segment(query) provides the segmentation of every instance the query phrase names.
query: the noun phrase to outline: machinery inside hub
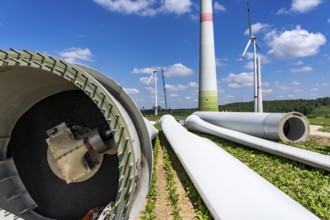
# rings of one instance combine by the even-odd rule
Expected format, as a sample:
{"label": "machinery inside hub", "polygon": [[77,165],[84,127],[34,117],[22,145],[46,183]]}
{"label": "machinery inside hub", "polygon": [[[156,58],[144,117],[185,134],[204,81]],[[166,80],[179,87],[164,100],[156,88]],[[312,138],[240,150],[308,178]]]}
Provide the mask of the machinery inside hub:
{"label": "machinery inside hub", "polygon": [[11,140],[8,145],[8,153],[7,157],[13,157],[19,175],[29,194],[38,206],[34,211],[45,217],[56,219],[80,219],[91,209],[100,207],[104,207],[112,201],[115,201],[118,189],[119,172],[118,167],[118,158],[116,154],[112,155],[105,153],[99,168],[92,177],[82,181],[67,183],[52,171],[47,158],[48,146],[46,140],[48,137],[46,131],[63,122],[74,124],[78,122],[85,128],[93,129],[105,124],[106,122],[101,112],[89,97],[80,90],[62,92],[48,97],[40,101],[27,111],[16,123],[11,135]]}

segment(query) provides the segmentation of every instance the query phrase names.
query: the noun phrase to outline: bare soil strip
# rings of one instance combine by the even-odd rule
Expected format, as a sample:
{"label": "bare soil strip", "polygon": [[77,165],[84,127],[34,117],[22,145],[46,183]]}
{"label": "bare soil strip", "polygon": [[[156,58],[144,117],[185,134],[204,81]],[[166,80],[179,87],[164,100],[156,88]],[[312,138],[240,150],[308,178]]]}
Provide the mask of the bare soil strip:
{"label": "bare soil strip", "polygon": [[184,219],[195,220],[195,219],[197,220],[198,218],[195,213],[195,211],[192,203],[188,196],[187,196],[184,185],[183,184],[180,180],[178,176],[176,171],[174,169],[174,181],[176,185],[176,190],[179,197],[178,203],[180,208],[180,216]]}
{"label": "bare soil strip", "polygon": [[163,155],[163,150],[162,146],[159,146],[158,159],[156,167],[156,173],[153,175],[157,175],[157,180],[156,182],[158,194],[156,199],[155,212],[157,219],[168,220],[173,219],[171,216],[172,208],[168,199],[167,184],[167,178],[166,173],[163,167],[164,162]]}
{"label": "bare soil strip", "polygon": [[[157,219],[162,220],[170,220],[174,219],[172,212],[172,207],[168,198],[167,180],[167,176],[166,172],[164,168],[164,158],[163,160],[164,153],[163,146],[159,145],[158,148],[158,157],[156,165],[155,173],[152,175],[157,175],[156,185],[157,187],[157,195],[154,213],[155,213]],[[178,205],[180,208],[180,216],[185,220],[197,220],[198,218],[195,213],[192,201],[188,197],[183,183],[181,182],[175,169],[173,169],[173,176],[176,187],[176,191],[179,196]],[[140,216],[136,219],[143,219],[141,214],[144,209],[144,207],[141,211]],[[144,205],[145,208],[146,201]]]}

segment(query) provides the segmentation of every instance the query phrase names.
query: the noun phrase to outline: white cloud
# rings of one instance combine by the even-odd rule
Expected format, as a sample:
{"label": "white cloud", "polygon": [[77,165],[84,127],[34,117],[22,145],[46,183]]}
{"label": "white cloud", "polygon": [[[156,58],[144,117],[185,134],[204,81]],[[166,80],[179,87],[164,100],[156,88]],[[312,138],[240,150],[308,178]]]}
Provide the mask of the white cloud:
{"label": "white cloud", "polygon": [[178,97],[178,94],[170,94],[171,97]]}
{"label": "white cloud", "polygon": [[284,8],[279,9],[277,13],[278,15],[283,14],[287,14],[291,12],[294,13],[306,13],[314,9],[323,2],[321,1],[323,0],[293,0],[291,3],[291,7],[290,9]]}
{"label": "white cloud", "polygon": [[164,3],[163,4],[163,5],[160,9],[160,11],[165,12],[171,13],[175,13],[175,14],[179,15],[190,12],[192,3],[191,0],[165,0],[160,2]]}
{"label": "white cloud", "polygon": [[279,33],[275,30],[272,31],[265,36],[265,40],[267,44],[271,48],[268,52],[268,54],[273,56],[278,59],[289,59],[303,57],[311,56],[316,54],[319,52],[319,48],[327,42],[325,36],[320,33],[311,33],[303,29],[299,26],[297,26],[296,29],[290,31],[286,31]]}
{"label": "white cloud", "polygon": [[[149,77],[141,77],[139,80],[142,85],[143,83],[144,87],[147,83],[149,79]],[[154,80],[152,80],[151,79],[150,84],[153,84],[154,82]]]}
{"label": "white cloud", "polygon": [[246,52],[245,55],[245,56],[248,60],[252,60],[253,59],[254,53],[250,52]]}
{"label": "white cloud", "polygon": [[154,9],[151,7],[155,4],[154,0],[135,0],[137,1],[129,0],[94,0],[94,2],[107,9],[111,11],[119,12],[127,14],[136,14],[144,16],[150,16],[155,14],[156,13]]}
{"label": "white cloud", "polygon": [[292,86],[299,86],[301,84],[299,82],[295,81],[292,82],[287,85]]}
{"label": "white cloud", "polygon": [[59,52],[60,57],[64,59],[66,61],[72,63],[78,63],[89,62],[93,61],[91,57],[92,57],[92,55],[91,51],[87,48],[82,49],[82,48],[71,47],[71,48],[63,50],[64,51]]}
{"label": "white cloud", "polygon": [[138,94],[139,92],[140,91],[134,88],[124,88],[124,91],[128,94]]}
{"label": "white cloud", "polygon": [[195,89],[191,91],[191,94],[195,95],[199,94],[199,90],[197,89]]}
{"label": "white cloud", "polygon": [[[169,77],[184,76],[188,76],[193,74],[194,73],[193,70],[187,67],[180,63],[179,63],[166,67],[164,67],[162,68],[164,72],[164,76]],[[160,71],[161,69],[161,67],[159,65],[158,67],[154,67],[138,68],[134,68],[132,71],[133,74],[151,74],[155,71]]]}
{"label": "white cloud", "polygon": [[323,2],[320,0],[293,0],[291,4],[291,10],[294,12],[301,13],[305,13],[314,9],[320,4]]}
{"label": "white cloud", "polygon": [[247,62],[244,66],[244,68],[251,70],[255,69],[254,68],[254,62],[252,61]]}
{"label": "white cloud", "polygon": [[[261,64],[267,64],[272,62],[270,58],[267,56],[261,55],[263,54],[259,54],[256,56],[260,57]],[[244,57],[248,58],[246,59],[249,60],[253,60],[253,56],[254,56],[252,52],[246,52]],[[253,69],[253,63],[249,64],[248,62],[245,66],[245,68],[249,69]]]}
{"label": "white cloud", "polygon": [[239,74],[229,73],[228,76],[225,78],[221,80],[224,82],[235,82],[244,83],[248,82],[253,81],[253,73],[248,73],[244,72]]}
{"label": "white cloud", "polygon": [[186,85],[189,87],[198,88],[199,87],[198,83],[194,82],[190,82]]}
{"label": "white cloud", "polygon": [[221,4],[216,1],[214,4],[214,8],[215,12],[222,11],[222,12],[226,11],[226,8]]}
{"label": "white cloud", "polygon": [[313,68],[309,66],[305,66],[298,68],[294,68],[290,69],[291,74],[292,73],[296,73],[307,72],[313,71]]}
{"label": "white cloud", "polygon": [[190,18],[195,21],[199,21],[200,17],[198,13],[198,15],[196,14],[190,14]]}
{"label": "white cloud", "polygon": [[165,88],[170,91],[174,91],[185,90],[186,88],[187,87],[181,84],[179,84],[175,86],[176,85],[165,84]]}
{"label": "white cloud", "polygon": [[134,68],[132,71],[133,74],[151,74],[155,71],[158,71],[159,69],[159,67],[146,67],[148,68],[144,68],[138,69],[140,68]]}
{"label": "white cloud", "polygon": [[262,89],[262,94],[266,94],[267,95],[273,93],[273,90],[271,89]]}
{"label": "white cloud", "polygon": [[192,97],[188,96],[186,96],[185,99],[189,100],[194,99]]}
{"label": "white cloud", "polygon": [[145,87],[144,86],[145,90],[147,90],[148,93],[153,93],[154,94],[155,93],[155,89],[152,87]]}
{"label": "white cloud", "polygon": [[[267,31],[267,30],[272,26],[266,23],[261,23],[259,22],[251,25],[251,29],[252,35],[255,35],[261,32]],[[246,29],[244,33],[244,35],[249,35],[249,29]]]}
{"label": "white cloud", "polygon": [[272,84],[268,82],[265,82],[261,85],[264,87],[270,87]]}
{"label": "white cloud", "polygon": [[293,81],[290,83],[280,83],[279,81],[275,81],[275,87],[280,89],[283,90],[289,90],[289,89],[291,90],[298,89],[300,85],[300,82],[294,81]]}
{"label": "white cloud", "polygon": [[290,63],[295,66],[300,66],[304,64],[303,61],[299,60],[295,62]]}
{"label": "white cloud", "polygon": [[240,85],[236,83],[230,83],[229,82],[228,87],[233,88],[241,88],[241,85]]}
{"label": "white cloud", "polygon": [[254,74],[252,73],[248,73],[244,72],[239,74],[229,73],[227,77],[222,79],[223,82],[229,83],[228,86],[228,87],[232,88],[249,87],[253,85],[254,78]]}
{"label": "white cloud", "polygon": [[320,90],[317,88],[311,88],[310,92],[311,91],[312,92],[316,92]]}
{"label": "white cloud", "polygon": [[178,64],[173,64],[172,66],[166,67],[164,69],[164,75],[167,77],[184,76],[192,75],[194,73],[193,70],[187,67],[180,63],[176,63]]}
{"label": "white cloud", "polygon": [[277,15],[286,14],[287,14],[291,11],[286,8],[282,8],[277,11]]}
{"label": "white cloud", "polygon": [[327,19],[327,21],[330,25],[330,19]]}
{"label": "white cloud", "polygon": [[164,0],[160,1],[152,0],[94,0],[94,2],[110,11],[122,13],[127,14],[135,14],[141,16],[152,16],[161,13],[173,13],[179,15],[187,13],[191,11],[192,1],[190,0]]}
{"label": "white cloud", "polygon": [[217,67],[221,67],[226,66],[228,61],[229,61],[228,58],[216,58],[216,65]]}
{"label": "white cloud", "polygon": [[224,89],[218,89],[218,94],[222,94],[226,92]]}

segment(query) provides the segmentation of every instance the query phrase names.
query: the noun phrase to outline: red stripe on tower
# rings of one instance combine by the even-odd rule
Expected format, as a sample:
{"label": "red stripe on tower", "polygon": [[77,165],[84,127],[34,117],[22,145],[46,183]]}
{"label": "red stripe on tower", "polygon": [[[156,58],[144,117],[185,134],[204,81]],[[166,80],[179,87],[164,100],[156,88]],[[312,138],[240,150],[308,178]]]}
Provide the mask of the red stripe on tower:
{"label": "red stripe on tower", "polygon": [[213,22],[213,17],[212,13],[206,13],[208,12],[201,14],[200,17],[200,22]]}

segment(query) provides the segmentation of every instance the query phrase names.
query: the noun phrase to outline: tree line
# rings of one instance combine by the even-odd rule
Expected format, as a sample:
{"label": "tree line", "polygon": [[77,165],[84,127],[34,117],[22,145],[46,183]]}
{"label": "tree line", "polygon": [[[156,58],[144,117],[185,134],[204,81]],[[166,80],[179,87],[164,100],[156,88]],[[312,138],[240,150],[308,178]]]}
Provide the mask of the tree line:
{"label": "tree line", "polygon": [[[325,98],[320,98],[312,100],[305,99],[285,100],[281,100],[263,101],[263,108],[264,112],[289,112],[296,111],[310,117],[315,117],[319,116],[326,117],[330,117],[330,97],[323,97]],[[239,103],[234,103],[223,105],[219,105],[219,111],[242,112],[254,112],[254,102],[237,102]],[[198,110],[197,108],[191,109],[163,109],[159,107],[159,112],[158,110],[159,115],[167,114],[178,115],[189,115]],[[150,115],[154,114],[154,109],[144,109],[144,108],[140,111],[145,115]],[[322,109],[322,112],[317,110]]]}
{"label": "tree line", "polygon": [[[315,110],[321,107],[326,107],[325,114],[330,114],[330,97],[326,97],[324,98],[320,98],[313,100],[298,99],[294,100],[279,100],[267,101],[263,101],[263,106],[264,112],[287,112],[296,111],[301,113],[307,116],[318,116],[313,114]],[[245,112],[252,112],[254,108],[254,102],[241,102],[239,103],[233,103],[225,105],[219,105],[219,111]]]}

